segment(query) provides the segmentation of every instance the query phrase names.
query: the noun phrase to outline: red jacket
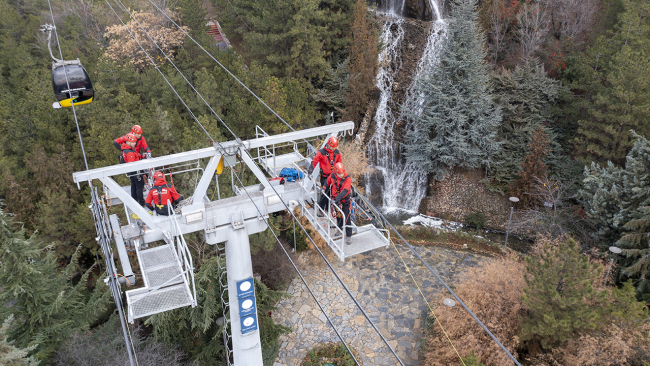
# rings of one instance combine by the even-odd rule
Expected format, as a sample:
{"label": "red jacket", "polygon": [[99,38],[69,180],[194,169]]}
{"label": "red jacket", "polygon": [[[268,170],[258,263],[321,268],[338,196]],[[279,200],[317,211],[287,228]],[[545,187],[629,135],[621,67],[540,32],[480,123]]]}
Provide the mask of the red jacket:
{"label": "red jacket", "polygon": [[124,162],[127,163],[133,162],[141,160],[141,154],[137,152],[128,145],[126,143],[122,143],[121,148]]}
{"label": "red jacket", "polygon": [[312,162],[312,166],[315,168],[320,162],[321,174],[323,176],[328,176],[332,174],[334,166],[337,163],[342,162],[342,158],[340,153],[338,149],[335,149],[334,151],[324,148],[318,151],[315,156]]}
{"label": "red jacket", "polygon": [[[141,154],[146,152],[150,152],[150,150],[144,137],[142,136],[136,141],[135,151]],[[114,146],[118,147],[125,143],[126,141],[126,136],[122,136],[114,140]]]}
{"label": "red jacket", "polygon": [[335,197],[335,200],[339,200],[345,204],[347,200],[346,197],[348,197],[351,191],[352,178],[346,174],[343,178],[339,178],[333,173],[327,178],[327,185],[330,189],[330,193],[331,197]]}
{"label": "red jacket", "polygon": [[180,196],[172,185],[168,184],[164,178],[159,178],[154,182],[154,187],[150,189],[146,198],[145,202],[149,208],[154,209],[154,205],[161,206],[167,205],[167,199],[173,204],[180,199]]}

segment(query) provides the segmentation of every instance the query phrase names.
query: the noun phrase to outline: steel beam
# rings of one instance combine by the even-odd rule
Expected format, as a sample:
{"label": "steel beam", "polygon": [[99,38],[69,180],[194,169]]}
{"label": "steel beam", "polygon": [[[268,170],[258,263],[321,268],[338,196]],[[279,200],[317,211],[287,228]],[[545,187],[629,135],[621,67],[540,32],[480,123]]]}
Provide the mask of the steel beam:
{"label": "steel beam", "polygon": [[[210,147],[201,149],[149,159],[141,160],[137,162],[116,165],[73,173],[73,179],[75,183],[114,176],[140,170],[146,170],[162,166],[171,165],[188,161],[220,155],[219,147]],[[336,124],[266,137],[248,140],[242,142],[232,141],[222,143],[216,146],[223,146],[227,153],[236,151],[238,147],[243,147],[248,150],[260,147],[324,135],[345,131],[351,131],[354,127],[354,122],[344,122]]]}
{"label": "steel beam", "polygon": [[159,229],[159,227],[154,221],[152,216],[136,201],[115,182],[111,177],[105,177],[100,179],[106,186],[120,198],[126,207],[127,207],[138,216],[148,226],[152,229]]}
{"label": "steel beam", "polygon": [[251,156],[249,155],[248,151],[242,149],[240,151],[242,159],[248,166],[252,172],[262,184],[266,189],[272,187],[268,180],[264,174],[254,161],[253,161]]}
{"label": "steel beam", "polygon": [[216,155],[211,157],[209,161],[197,186],[193,195],[193,203],[203,202],[203,199],[212,180],[212,176],[215,174],[217,166],[222,156],[223,155]]}
{"label": "steel beam", "polygon": [[131,266],[128,255],[122,235],[121,229],[117,215],[113,214],[109,218],[111,228],[116,245],[122,270],[122,274],[128,281],[127,285],[132,287],[135,283],[135,278]]}

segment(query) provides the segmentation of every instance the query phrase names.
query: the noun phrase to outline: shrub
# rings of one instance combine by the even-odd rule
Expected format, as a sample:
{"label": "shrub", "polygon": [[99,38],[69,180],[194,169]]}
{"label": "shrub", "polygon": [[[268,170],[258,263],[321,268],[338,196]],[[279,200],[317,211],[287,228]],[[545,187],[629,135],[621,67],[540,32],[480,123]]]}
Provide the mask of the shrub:
{"label": "shrub", "polygon": [[482,213],[471,213],[467,215],[466,215],[464,220],[467,224],[475,226],[479,229],[485,226],[486,219],[487,219],[485,215]]}
{"label": "shrub", "polygon": [[[53,359],[53,366],[113,366],[130,365],[119,317],[113,316],[105,324],[94,331],[78,333],[68,338],[56,353]],[[198,363],[187,363],[185,356],[178,346],[170,346],[154,341],[152,337],[146,340],[141,327],[131,333],[134,350],[139,365],[146,366],[163,365],[167,366],[198,365]]]}
{"label": "shrub", "polygon": [[[302,361],[301,366],[321,366],[324,361],[339,366],[355,366],[355,362],[346,348],[342,343],[325,343],[327,344],[320,345],[309,351],[304,360]],[[351,349],[360,366],[362,366],[358,353],[352,348]]]}
{"label": "shrub", "polygon": [[[516,358],[517,334],[520,326],[518,317],[522,309],[521,298],[525,284],[523,277],[524,265],[520,261],[510,258],[493,260],[479,267],[469,269],[465,278],[456,287],[455,292]],[[503,351],[459,304],[448,311],[440,309],[435,310],[447,334],[454,344],[461,356],[468,358],[474,356],[477,362],[481,362],[487,366],[512,364],[511,360]],[[425,334],[422,346],[422,366],[456,365],[461,363],[456,353],[437,323],[429,318],[430,326]]]}
{"label": "shrub", "polygon": [[463,366],[484,366],[484,364],[479,362],[478,359],[475,354],[474,350],[472,350],[470,354],[466,357],[462,357],[463,362],[462,363]]}

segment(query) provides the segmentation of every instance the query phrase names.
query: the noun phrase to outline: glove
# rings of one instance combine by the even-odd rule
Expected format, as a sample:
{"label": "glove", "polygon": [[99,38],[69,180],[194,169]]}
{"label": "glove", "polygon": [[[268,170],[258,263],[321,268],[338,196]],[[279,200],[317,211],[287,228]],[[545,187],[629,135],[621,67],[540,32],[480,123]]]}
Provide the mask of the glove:
{"label": "glove", "polygon": [[308,169],[308,173],[310,176],[313,172],[314,168],[314,166],[310,164]]}
{"label": "glove", "polygon": [[146,159],[151,159],[152,157],[152,153],[149,151],[145,153]]}

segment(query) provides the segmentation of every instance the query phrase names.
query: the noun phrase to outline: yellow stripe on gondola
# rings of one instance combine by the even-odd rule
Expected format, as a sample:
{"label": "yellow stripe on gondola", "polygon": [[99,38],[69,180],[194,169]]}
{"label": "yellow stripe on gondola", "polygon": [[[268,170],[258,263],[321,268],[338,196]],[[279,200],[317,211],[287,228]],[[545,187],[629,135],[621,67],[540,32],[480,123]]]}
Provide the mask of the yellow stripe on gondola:
{"label": "yellow stripe on gondola", "polygon": [[[70,107],[72,106],[71,99],[68,98],[68,99],[61,100],[59,103],[62,107]],[[74,104],[75,106],[87,104],[91,103],[94,99],[94,97],[80,102],[75,102]]]}

